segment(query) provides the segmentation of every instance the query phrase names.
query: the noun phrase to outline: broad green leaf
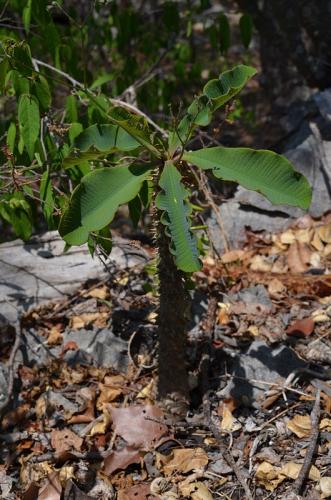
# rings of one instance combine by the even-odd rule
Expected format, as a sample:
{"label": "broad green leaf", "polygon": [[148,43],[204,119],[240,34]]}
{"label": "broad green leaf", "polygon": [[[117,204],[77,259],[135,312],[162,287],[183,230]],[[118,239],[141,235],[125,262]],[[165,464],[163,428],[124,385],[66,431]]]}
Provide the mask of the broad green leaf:
{"label": "broad green leaf", "polygon": [[73,144],[75,139],[82,133],[83,129],[82,123],[74,122],[72,123],[71,124],[68,132],[70,143],[71,144]]}
{"label": "broad green leaf", "polygon": [[100,157],[104,157],[116,151],[130,151],[135,149],[140,146],[140,143],[119,126],[109,124],[101,125],[96,124],[89,127],[76,137],[73,146],[67,158],[65,158],[63,163],[65,167],[74,165],[86,160],[94,160]]}
{"label": "broad green leaf", "polygon": [[252,17],[248,14],[243,14],[240,19],[239,24],[240,29],[241,39],[245,47],[248,48],[251,41],[253,28],[253,24]]}
{"label": "broad green leaf", "polygon": [[249,79],[256,74],[256,69],[245,65],[238,65],[232,69],[221,73],[218,79],[211,80],[204,86],[203,93],[212,103],[212,110],[214,111],[224,104],[241,91]]}
{"label": "broad green leaf", "polygon": [[42,202],[42,208],[47,222],[50,227],[52,224],[53,220],[54,202],[52,184],[49,174],[46,170],[42,175],[40,185],[40,198]]}
{"label": "broad green leaf", "polygon": [[161,157],[161,154],[158,150],[153,144],[154,140],[154,133],[151,133],[147,121],[142,117],[129,112],[125,109],[117,107],[110,110],[109,117],[110,121],[115,124],[120,126],[122,128],[129,134],[137,140],[141,145],[145,147],[150,151],[157,157]]}
{"label": "broad green leaf", "polygon": [[255,150],[247,148],[236,148],[212,147],[191,152],[187,152],[183,155],[183,159],[203,169],[211,169],[216,177],[229,181],[233,181],[240,184],[245,188],[259,192],[265,196],[274,204],[284,204],[298,206],[303,209],[307,209],[311,201],[311,189],[305,177],[294,169],[292,165],[286,158],[271,151],[263,150]]}
{"label": "broad green leaf", "polygon": [[81,245],[87,241],[89,232],[97,231],[103,228],[111,222],[119,206],[130,201],[138,194],[142,184],[149,174],[149,168],[144,166],[139,166],[119,167],[109,168],[102,168],[87,174],[73,192],[68,209],[64,213],[60,221],[59,232],[65,241],[71,245]]}
{"label": "broad green leaf", "polygon": [[0,202],[0,216],[10,224],[11,224],[16,235],[26,241],[29,239],[32,233],[32,218],[30,205],[25,199],[23,194],[17,191],[16,193],[3,195]]}
{"label": "broad green leaf", "polygon": [[20,134],[30,158],[32,160],[34,156],[34,149],[35,143],[38,137],[40,126],[40,121],[39,106],[37,100],[32,96],[27,94],[23,94],[19,99],[18,108],[18,118],[20,130]]}
{"label": "broad green leaf", "polygon": [[190,137],[195,125],[206,126],[211,122],[213,112],[223,105],[240,92],[250,78],[256,74],[256,70],[251,67],[243,65],[238,65],[232,69],[221,73],[218,79],[210,80],[205,86],[202,94],[195,99],[189,107],[186,114],[179,124],[176,131],[172,131],[169,135],[169,151],[171,156],[181,144],[186,142]]}
{"label": "broad green leaf", "polygon": [[195,237],[191,234],[189,217],[191,210],[190,206],[186,201],[190,193],[186,190],[181,182],[181,176],[174,164],[170,162],[166,162],[160,178],[159,184],[163,191],[159,193],[156,199],[156,206],[164,212],[161,218],[161,222],[167,226],[167,233],[171,239],[171,250],[174,255],[176,266],[181,270],[185,272],[195,272],[201,268],[201,264],[199,260]]}

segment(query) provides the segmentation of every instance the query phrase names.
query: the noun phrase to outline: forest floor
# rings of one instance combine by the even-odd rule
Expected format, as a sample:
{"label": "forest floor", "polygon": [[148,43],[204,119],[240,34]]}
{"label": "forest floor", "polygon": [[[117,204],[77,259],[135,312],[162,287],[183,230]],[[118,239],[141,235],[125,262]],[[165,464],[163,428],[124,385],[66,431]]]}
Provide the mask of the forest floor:
{"label": "forest floor", "polygon": [[153,265],[113,274],[107,281],[88,283],[69,299],[32,310],[23,318],[19,335],[20,345],[14,363],[13,356],[14,333],[10,328],[1,337],[2,361],[11,363],[14,405],[2,418],[0,481],[1,498],[33,500],[87,499],[92,498],[130,500],[191,498],[195,500],[256,498],[263,499],[289,498],[296,493],[310,499],[329,498],[331,494],[331,280],[330,269],[331,247],[331,216],[316,221],[306,215],[281,234],[247,233],[247,245],[239,250],[231,250],[217,259],[206,257],[202,271],[196,274],[188,356],[192,389],[190,410],[184,418],[164,410],[156,399],[156,298]]}

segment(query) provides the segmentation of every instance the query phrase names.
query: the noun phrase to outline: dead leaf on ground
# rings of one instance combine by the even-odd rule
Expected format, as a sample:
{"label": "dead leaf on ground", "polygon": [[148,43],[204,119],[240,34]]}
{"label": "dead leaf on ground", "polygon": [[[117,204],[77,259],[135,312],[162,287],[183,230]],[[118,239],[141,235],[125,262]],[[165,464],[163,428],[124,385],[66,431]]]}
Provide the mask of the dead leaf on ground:
{"label": "dead leaf on ground", "polygon": [[136,448],[131,447],[127,446],[121,450],[112,452],[109,456],[105,457],[104,464],[102,471],[105,475],[109,476],[115,471],[119,469],[125,470],[129,465],[134,464],[139,464],[141,461],[141,456]]}
{"label": "dead leaf on ground", "polygon": [[61,500],[62,486],[57,472],[53,472],[48,476],[44,485],[40,488],[37,500]]}
{"label": "dead leaf on ground", "polygon": [[321,498],[324,499],[329,498],[331,495],[331,477],[327,476],[320,478],[320,484]]}
{"label": "dead leaf on ground", "polygon": [[93,327],[99,327],[101,328],[107,326],[109,316],[109,312],[94,312],[92,313],[86,313],[71,317],[70,320],[69,327],[74,330],[77,330],[85,327],[93,323]]}
{"label": "dead leaf on ground", "polygon": [[309,415],[295,415],[292,419],[287,422],[287,426],[289,430],[291,430],[294,434],[300,438],[309,437],[311,434],[311,420]]}
{"label": "dead leaf on ground", "polygon": [[286,289],[285,285],[279,280],[279,279],[275,278],[269,282],[268,287],[268,291],[271,298],[278,299],[283,296]]}
{"label": "dead leaf on ground", "polygon": [[90,436],[94,436],[100,434],[105,434],[108,429],[110,425],[111,419],[111,417],[107,408],[105,406],[103,409],[102,421],[97,421],[93,427],[92,428],[89,434]]}
{"label": "dead leaf on ground", "polygon": [[316,231],[320,239],[325,243],[331,243],[331,224],[327,224],[317,228]]}
{"label": "dead leaf on ground", "polygon": [[168,429],[166,425],[162,423],[163,413],[159,407],[150,405],[143,406],[137,405],[124,408],[117,408],[109,407],[109,410],[113,424],[114,431],[126,441],[128,445],[138,448],[148,449],[163,436],[168,433]]}
{"label": "dead leaf on ground", "polygon": [[288,327],[286,331],[287,335],[291,336],[302,337],[308,337],[313,333],[315,325],[313,319],[309,318],[303,318],[305,319],[295,321],[293,324]]}
{"label": "dead leaf on ground", "polygon": [[227,264],[242,260],[245,254],[246,253],[242,250],[232,250],[223,254],[221,258],[222,263]]}
{"label": "dead leaf on ground", "polygon": [[150,485],[148,484],[140,483],[140,484],[133,486],[130,488],[122,490],[117,491],[117,499],[120,500],[146,500],[150,498],[155,498],[154,496],[150,495]]}
{"label": "dead leaf on ground", "polygon": [[196,483],[184,484],[180,484],[178,485],[179,489],[180,492],[183,497],[187,497],[193,500],[213,500],[213,497],[207,487],[201,482],[194,482]]}
{"label": "dead leaf on ground", "polygon": [[308,269],[310,261],[311,254],[311,250],[309,248],[307,244],[296,241],[291,244],[288,250],[287,257],[288,264],[289,268],[292,273],[304,273]]}
{"label": "dead leaf on ground", "polygon": [[95,288],[87,292],[84,296],[97,299],[104,300],[109,296],[109,290],[107,286],[105,285],[102,286],[97,288]]}
{"label": "dead leaf on ground", "polygon": [[256,255],[251,259],[250,263],[250,267],[252,271],[265,273],[271,271],[273,263],[265,256],[261,255]]}
{"label": "dead leaf on ground", "polygon": [[158,468],[162,469],[165,475],[170,475],[176,472],[187,473],[195,469],[202,469],[207,465],[209,460],[207,455],[205,451],[201,448],[184,448],[182,449],[174,449],[171,454],[166,456],[164,455],[158,454],[157,458],[158,464]]}
{"label": "dead leaf on ground", "polygon": [[63,336],[61,332],[63,328],[63,325],[56,325],[50,329],[49,334],[47,339],[47,343],[49,346],[53,346],[61,344],[63,340]]}
{"label": "dead leaf on ground", "polygon": [[[296,480],[302,467],[302,464],[300,464],[293,462],[288,462],[283,466],[281,470],[281,474],[285,475],[287,477]],[[309,479],[313,480],[314,481],[319,481],[320,479],[320,473],[316,466],[312,465],[310,468],[308,475]]]}
{"label": "dead leaf on ground", "polygon": [[54,429],[51,433],[51,444],[55,451],[58,456],[62,455],[71,450],[81,451],[81,447],[83,443],[83,439],[69,429],[58,430]]}
{"label": "dead leaf on ground", "polygon": [[256,481],[261,485],[268,491],[273,492],[277,488],[280,483],[284,481],[285,478],[286,477],[280,474],[281,469],[278,467],[276,467],[268,462],[264,461],[258,465],[256,470],[255,477]]}
{"label": "dead leaf on ground", "polygon": [[242,427],[240,423],[234,418],[231,411],[227,405],[223,403],[222,407],[221,416],[221,426],[220,424],[221,431],[226,432],[234,432],[238,430]]}

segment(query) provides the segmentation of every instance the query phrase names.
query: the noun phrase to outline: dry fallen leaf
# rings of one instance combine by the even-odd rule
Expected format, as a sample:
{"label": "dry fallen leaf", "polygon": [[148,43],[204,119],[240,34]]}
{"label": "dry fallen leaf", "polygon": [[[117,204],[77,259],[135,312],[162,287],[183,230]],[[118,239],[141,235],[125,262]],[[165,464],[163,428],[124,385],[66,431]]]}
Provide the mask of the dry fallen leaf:
{"label": "dry fallen leaf", "polygon": [[320,482],[321,498],[323,499],[330,498],[331,494],[331,477],[327,476],[320,478]]}
{"label": "dry fallen leaf", "polygon": [[141,460],[141,456],[135,448],[127,446],[120,450],[112,452],[109,456],[105,457],[104,464],[102,471],[105,475],[109,476],[115,471],[119,469],[125,470],[128,466],[134,463],[140,464]]}
{"label": "dry fallen leaf", "polygon": [[141,483],[139,484],[126,489],[117,491],[117,500],[146,500],[148,497],[150,493],[150,485],[148,484]]}
{"label": "dry fallen leaf", "polygon": [[305,319],[295,321],[293,324],[288,327],[286,331],[287,335],[291,336],[302,337],[307,337],[311,335],[313,333],[315,325],[313,319],[309,318],[303,318]]}
{"label": "dry fallen leaf", "polygon": [[110,414],[109,413],[106,407],[103,408],[103,413],[102,420],[95,423],[93,427],[91,429],[89,434],[90,436],[94,436],[100,434],[105,434],[109,427],[111,420]]}
{"label": "dry fallen leaf", "polygon": [[51,433],[51,444],[55,451],[57,456],[61,455],[73,449],[79,452],[83,443],[83,439],[69,429],[57,430],[53,429]]}
{"label": "dry fallen leaf", "polygon": [[107,286],[105,285],[102,286],[98,288],[95,288],[87,292],[84,296],[97,299],[104,300],[109,296],[109,290]]}
{"label": "dry fallen leaf", "polygon": [[282,481],[284,481],[285,478],[286,477],[280,474],[281,469],[278,467],[276,467],[268,462],[264,461],[258,465],[256,470],[255,477],[256,481],[261,485],[268,491],[273,492]]}
{"label": "dry fallen leaf", "polygon": [[246,253],[242,250],[232,250],[223,254],[221,258],[222,263],[227,264],[238,261],[242,260],[242,259],[245,254]]}
{"label": "dry fallen leaf", "polygon": [[280,299],[278,298],[282,297],[287,288],[285,286],[279,279],[275,278],[269,282],[268,287],[268,291],[271,298]]}
{"label": "dry fallen leaf", "polygon": [[37,500],[60,500],[61,498],[62,488],[58,473],[53,471],[48,477],[44,485],[40,488]]}
{"label": "dry fallen leaf", "polygon": [[252,271],[259,272],[270,272],[272,268],[272,262],[267,259],[267,257],[260,255],[256,255],[251,259],[250,263],[250,267]]}
{"label": "dry fallen leaf", "polygon": [[311,420],[309,415],[301,416],[303,415],[295,415],[292,419],[287,422],[287,426],[289,430],[291,430],[294,434],[300,438],[307,437],[309,437],[311,433]]}
{"label": "dry fallen leaf", "polygon": [[213,497],[207,487],[201,482],[194,482],[196,483],[183,484],[183,483],[178,485],[179,489],[180,492],[183,497],[187,497],[193,500],[213,500]]}
{"label": "dry fallen leaf", "polygon": [[331,222],[330,224],[324,225],[317,228],[316,231],[321,240],[325,243],[331,243]]}
{"label": "dry fallen leaf", "polygon": [[94,312],[92,313],[86,313],[78,315],[73,316],[70,318],[70,322],[69,327],[74,330],[80,329],[85,327],[93,323],[93,326],[98,327],[103,327],[107,326],[107,322],[109,317],[109,312]]}
{"label": "dry fallen leaf", "polygon": [[238,430],[242,427],[240,423],[233,417],[232,413],[229,408],[226,404],[222,404],[222,415],[221,426],[220,426],[222,431],[230,432],[234,432]]}
{"label": "dry fallen leaf", "polygon": [[287,255],[287,259],[289,268],[292,273],[304,273],[307,269],[310,262],[311,252],[307,244],[302,243],[295,241],[289,248]]}
{"label": "dry fallen leaf", "polygon": [[110,387],[104,384],[99,383],[99,386],[100,394],[97,400],[97,404],[96,405],[99,410],[102,410],[105,403],[109,403],[116,400],[123,393],[121,388]]}
{"label": "dry fallen leaf", "polygon": [[[293,462],[288,462],[283,466],[280,473],[287,477],[296,480],[302,467],[302,464],[300,464]],[[318,469],[313,465],[312,465],[309,471],[308,478],[314,481],[319,481],[320,479],[320,473]]]}
{"label": "dry fallen leaf", "polygon": [[59,326],[55,326],[50,329],[49,334],[47,340],[47,344],[51,346],[57,345],[61,344],[63,340],[63,336],[61,332],[62,328],[62,325]]}
{"label": "dry fallen leaf", "polygon": [[229,323],[230,319],[230,306],[229,304],[221,303],[222,302],[218,303],[219,309],[217,316],[217,323],[221,325],[226,325]]}
{"label": "dry fallen leaf", "polygon": [[125,408],[117,408],[109,407],[109,410],[113,424],[114,431],[126,441],[128,445],[138,448],[148,449],[164,435],[168,433],[168,429],[166,425],[162,423],[163,413],[159,407],[150,405],[138,405]]}
{"label": "dry fallen leaf", "polygon": [[185,473],[189,472],[195,469],[201,469],[205,467],[208,463],[208,457],[205,451],[201,448],[184,448],[182,449],[177,449],[173,450],[171,454],[166,456],[158,454],[158,463],[165,475],[170,475],[176,472]]}

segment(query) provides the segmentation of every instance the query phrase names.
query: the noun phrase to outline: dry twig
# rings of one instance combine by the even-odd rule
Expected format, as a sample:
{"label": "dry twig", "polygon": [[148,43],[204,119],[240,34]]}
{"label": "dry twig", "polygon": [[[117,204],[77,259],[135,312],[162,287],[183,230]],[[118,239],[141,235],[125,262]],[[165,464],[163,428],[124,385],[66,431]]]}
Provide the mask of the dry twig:
{"label": "dry twig", "polygon": [[0,402],[0,419],[2,418],[5,412],[13,397],[14,386],[15,376],[15,361],[16,355],[21,343],[22,337],[22,318],[20,318],[19,323],[18,329],[16,332],[16,336],[15,340],[8,362],[8,385],[7,394],[3,401]]}
{"label": "dry twig", "polygon": [[312,431],[309,445],[305,455],[303,465],[295,482],[293,486],[293,490],[295,494],[300,494],[302,488],[305,480],[310,469],[318,438],[319,434],[319,423],[321,410],[320,407],[320,400],[321,390],[319,386],[316,391],[316,396],[315,401],[311,415],[311,421]]}

